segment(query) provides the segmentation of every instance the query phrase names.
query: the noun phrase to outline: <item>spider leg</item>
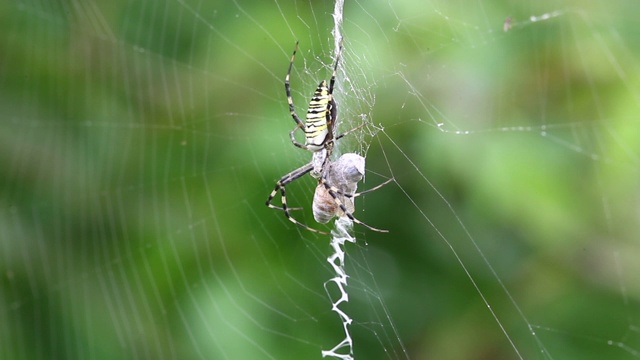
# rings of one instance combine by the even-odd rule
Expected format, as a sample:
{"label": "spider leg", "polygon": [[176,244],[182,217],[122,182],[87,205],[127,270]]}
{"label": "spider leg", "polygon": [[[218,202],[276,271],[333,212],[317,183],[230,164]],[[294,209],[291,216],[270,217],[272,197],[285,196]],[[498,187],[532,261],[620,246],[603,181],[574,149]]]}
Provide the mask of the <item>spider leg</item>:
{"label": "spider leg", "polygon": [[345,132],[336,136],[334,140],[338,140],[347,135],[363,127],[366,123],[362,123],[356,127]]}
{"label": "spider leg", "polygon": [[[313,169],[313,163],[309,163],[299,168],[294,170],[280,178],[276,183],[274,190],[270,194],[265,204],[270,208],[276,209],[284,211],[285,216],[292,222],[311,231],[323,234],[328,234],[327,232],[321,231],[310,227],[293,218],[289,212],[292,210],[299,210],[303,208],[291,208],[287,206],[285,186],[298,179],[308,173]],[[282,207],[272,204],[273,199],[277,196],[278,191],[280,191]]]}
{"label": "spider leg", "polygon": [[306,145],[303,144],[298,142],[295,138],[295,131],[301,128],[297,125],[290,133],[290,138],[293,144],[294,145],[299,148],[306,149],[304,150],[309,150]]}
{"label": "spider leg", "polygon": [[334,130],[337,123],[337,105],[333,96],[331,92],[329,97],[331,97],[329,101],[325,119],[328,128],[328,132],[327,136],[325,140],[325,148],[330,149],[333,147],[334,134]]}
{"label": "spider leg", "polygon": [[334,88],[339,61],[343,47],[341,43],[336,56],[335,62],[331,79],[330,78],[329,94],[332,94]]}
{"label": "spider leg", "polygon": [[296,127],[290,132],[290,137],[292,142],[296,147],[308,150],[307,146],[296,141],[294,134],[298,129],[302,129],[304,131],[306,127],[303,121],[300,119],[295,110],[293,101],[291,93],[290,80],[290,75],[298,47],[299,42],[296,41],[295,47],[291,58],[287,73],[285,77],[285,88],[290,114],[296,123]]}
{"label": "spider leg", "polygon": [[[286,198],[283,193],[282,199],[283,205],[284,206],[280,207],[272,204],[272,202],[279,190],[283,189],[285,186],[301,177],[309,172],[314,168],[312,162],[294,170],[283,176],[277,181],[273,190],[270,194],[265,204],[270,208],[284,210],[286,202]],[[302,208],[287,208],[290,210],[297,210]]]}
{"label": "spider leg", "polygon": [[362,195],[376,190],[391,182],[395,180],[394,178],[391,178],[372,188],[363,191],[358,193],[350,194],[342,192],[341,190],[336,188],[334,191],[338,194],[345,197],[350,198],[354,198]]}
{"label": "spider leg", "polygon": [[[323,177],[320,178],[320,183],[325,187],[327,191],[342,211],[350,220],[371,230],[379,232],[388,232],[388,230],[376,228],[366,224],[355,218],[353,215],[339,199],[337,194],[342,192],[339,189],[332,185]],[[391,181],[391,179],[386,182],[373,189],[366,191],[371,191]],[[363,192],[359,194],[363,194]]]}
{"label": "spider leg", "polygon": [[290,113],[293,119],[296,123],[298,128],[305,129],[304,121],[302,122],[295,111],[293,101],[291,94],[290,81],[290,75],[294,61],[296,53],[298,49],[298,41],[296,41],[295,47],[291,58],[287,73],[285,77],[285,89],[287,97]]}
{"label": "spider leg", "polygon": [[[292,208],[286,206],[286,196],[284,192],[285,187],[282,185],[277,183],[274,189],[269,196],[266,205],[270,208],[281,210],[284,211],[301,210],[304,208],[298,207]],[[281,199],[283,206],[279,206],[272,204],[273,199],[275,198],[278,192],[279,190],[281,193]]]}
{"label": "spider leg", "polygon": [[289,210],[291,210],[287,207],[286,202],[285,191],[285,187],[281,187],[280,190],[281,190],[282,198],[282,208],[288,220],[289,220],[295,224],[300,226],[310,231],[326,235],[329,233],[323,231],[312,228],[303,223],[300,222],[290,215]]}
{"label": "spider leg", "polygon": [[338,67],[341,54],[343,48],[341,43],[337,53],[333,69],[332,75],[330,79],[329,84],[328,94],[330,98],[328,105],[326,116],[326,121],[328,129],[327,139],[325,140],[326,148],[331,152],[333,144],[332,142],[334,139],[333,135],[337,122],[337,105],[333,97],[333,93],[335,85]]}

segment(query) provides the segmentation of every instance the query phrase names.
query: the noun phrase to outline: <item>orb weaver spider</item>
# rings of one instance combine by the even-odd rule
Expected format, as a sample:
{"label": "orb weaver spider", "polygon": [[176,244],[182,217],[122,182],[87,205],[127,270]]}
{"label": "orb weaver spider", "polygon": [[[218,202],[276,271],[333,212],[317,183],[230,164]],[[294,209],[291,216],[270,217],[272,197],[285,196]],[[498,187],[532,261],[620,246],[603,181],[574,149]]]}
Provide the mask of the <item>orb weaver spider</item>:
{"label": "orb weaver spider", "polygon": [[[339,196],[354,198],[369,191],[374,190],[392,181],[392,178],[372,189],[359,193],[349,194],[345,193],[329,182],[326,172],[329,164],[335,141],[364,126],[364,123],[352,129],[338,135],[334,134],[337,117],[337,105],[334,99],[333,94],[342,47],[340,46],[336,55],[332,75],[328,84],[326,80],[322,80],[319,84],[310,100],[305,122],[300,119],[295,110],[293,100],[291,95],[290,76],[299,43],[296,42],[285,79],[285,88],[290,114],[296,125],[290,133],[290,138],[294,146],[313,152],[312,161],[296,169],[281,177],[276,183],[266,202],[267,207],[283,211],[288,220],[310,231],[326,234],[326,232],[310,227],[291,216],[290,211],[302,209],[287,207],[285,186],[309,173],[318,180],[318,186],[322,185],[335,204],[336,208],[340,209],[342,213],[355,223],[359,224],[374,231],[385,232],[389,230],[379,229],[366,224],[355,218],[352,213],[339,198]],[[305,135],[305,143],[302,144],[296,140],[295,133],[298,129],[302,129]],[[271,204],[279,191],[281,195],[281,207]]]}

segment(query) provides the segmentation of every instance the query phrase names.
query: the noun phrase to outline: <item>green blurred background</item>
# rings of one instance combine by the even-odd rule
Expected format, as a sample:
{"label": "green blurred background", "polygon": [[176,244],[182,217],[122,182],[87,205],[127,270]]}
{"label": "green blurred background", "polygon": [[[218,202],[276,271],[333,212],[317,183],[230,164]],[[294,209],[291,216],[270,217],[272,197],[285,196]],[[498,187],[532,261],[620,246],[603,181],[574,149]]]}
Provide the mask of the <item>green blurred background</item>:
{"label": "green blurred background", "polygon": [[[282,214],[263,205],[277,178],[308,161],[309,154],[292,146],[287,135],[292,127],[282,83],[295,40],[301,44],[292,75],[293,97],[300,115],[319,80],[329,77],[333,51],[333,3],[316,1],[136,1],[27,0],[0,3],[0,359],[317,359],[342,339],[342,328],[322,285],[332,276],[328,239],[290,224]],[[366,130],[340,141],[338,152],[355,151],[368,155],[365,190],[393,176],[394,183],[358,199],[356,217],[391,233],[374,233],[356,225],[357,244],[347,246],[350,302],[343,307],[351,316],[355,359],[631,359],[640,357],[639,217],[640,91],[638,4],[632,1],[605,2],[499,1],[404,1],[346,2],[343,28],[345,49],[336,92],[341,126],[347,129],[367,120]],[[288,202],[306,209],[295,213],[300,220],[316,228],[309,210],[315,181],[308,177],[288,187]],[[512,27],[503,31],[508,16]]]}

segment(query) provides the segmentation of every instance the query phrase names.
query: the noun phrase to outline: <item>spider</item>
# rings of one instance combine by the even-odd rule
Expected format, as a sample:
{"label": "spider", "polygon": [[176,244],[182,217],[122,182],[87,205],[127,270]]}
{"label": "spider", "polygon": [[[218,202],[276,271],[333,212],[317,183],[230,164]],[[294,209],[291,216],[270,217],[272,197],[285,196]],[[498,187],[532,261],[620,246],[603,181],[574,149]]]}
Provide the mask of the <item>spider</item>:
{"label": "spider", "polygon": [[[309,173],[318,180],[318,184],[324,187],[342,213],[354,222],[375,231],[384,232],[389,231],[370,226],[356,219],[339,198],[339,195],[349,198],[354,198],[362,194],[375,189],[393,180],[391,179],[373,189],[368,190],[361,193],[346,194],[330,183],[325,172],[334,146],[335,141],[362,127],[364,123],[335,137],[334,133],[337,117],[337,106],[333,97],[333,93],[342,46],[340,46],[334,63],[332,75],[328,87],[326,79],[320,82],[310,101],[306,117],[304,122],[300,119],[295,110],[290,87],[290,76],[296,53],[298,49],[298,42],[296,42],[285,79],[285,89],[291,117],[295,120],[296,125],[290,133],[290,138],[294,146],[313,152],[312,161],[298,168],[283,176],[276,182],[274,190],[270,194],[266,202],[269,208],[283,210],[288,220],[310,231],[324,234],[328,233],[310,227],[291,216],[290,210],[298,210],[302,208],[288,208],[286,199],[285,186]],[[303,129],[305,136],[305,143],[301,144],[295,138],[295,132],[299,129]],[[271,203],[280,190],[282,207],[276,206]]]}

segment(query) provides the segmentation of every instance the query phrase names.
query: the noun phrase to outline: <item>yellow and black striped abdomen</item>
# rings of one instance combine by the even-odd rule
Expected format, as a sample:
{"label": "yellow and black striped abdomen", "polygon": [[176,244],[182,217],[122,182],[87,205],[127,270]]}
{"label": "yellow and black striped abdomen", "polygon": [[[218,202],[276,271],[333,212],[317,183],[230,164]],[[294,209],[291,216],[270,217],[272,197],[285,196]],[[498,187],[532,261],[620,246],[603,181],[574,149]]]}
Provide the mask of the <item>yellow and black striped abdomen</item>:
{"label": "yellow and black striped abdomen", "polygon": [[326,119],[330,116],[330,106],[332,98],[327,87],[327,83],[324,79],[318,86],[310,102],[306,117],[305,128],[305,135],[306,137],[305,144],[310,151],[317,151],[323,148],[330,130]]}

